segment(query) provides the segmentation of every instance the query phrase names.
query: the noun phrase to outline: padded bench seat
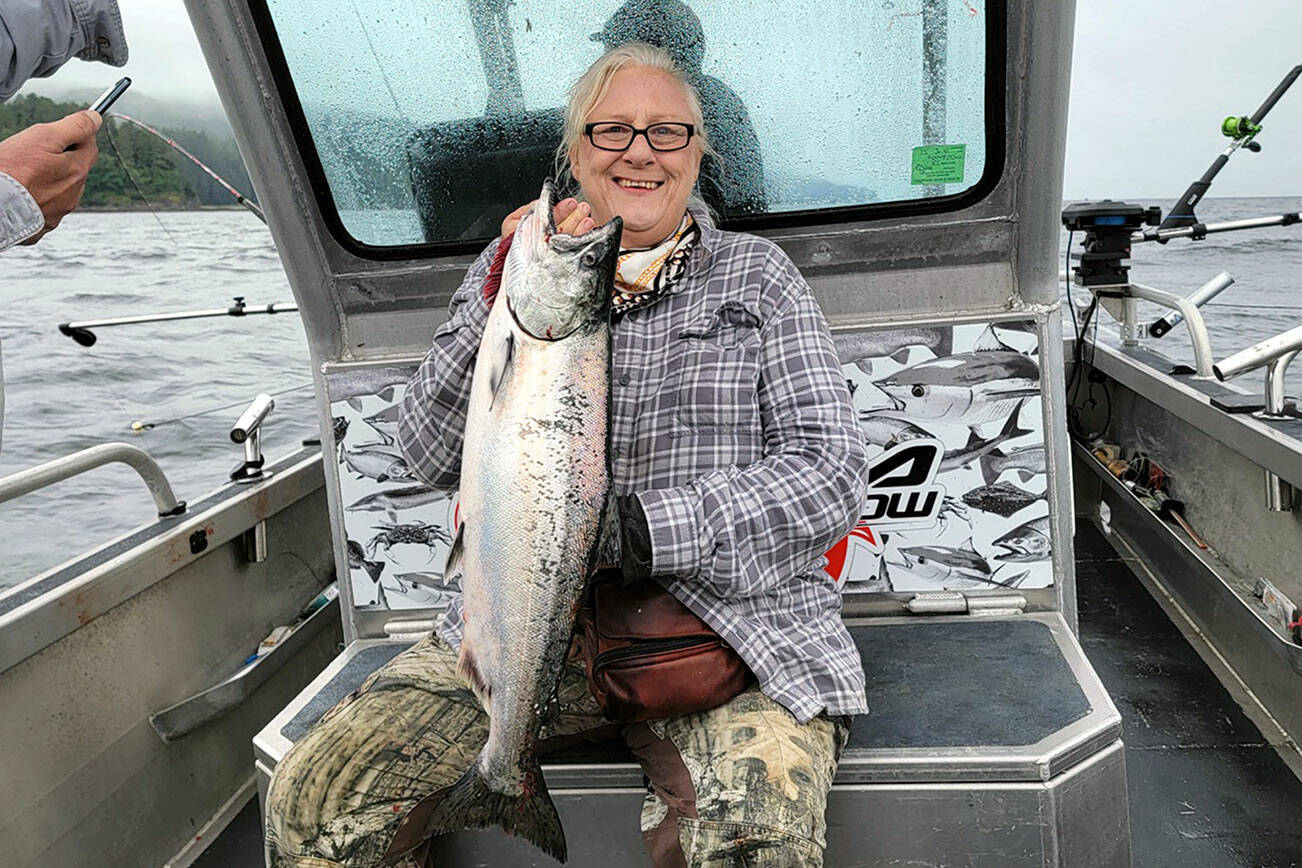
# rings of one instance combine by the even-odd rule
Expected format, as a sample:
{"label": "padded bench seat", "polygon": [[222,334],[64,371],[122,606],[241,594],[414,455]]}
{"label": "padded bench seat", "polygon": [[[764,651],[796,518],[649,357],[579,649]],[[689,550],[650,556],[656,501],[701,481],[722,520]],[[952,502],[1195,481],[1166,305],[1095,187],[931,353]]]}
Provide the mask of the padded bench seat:
{"label": "padded bench seat", "polygon": [[[933,861],[938,864],[1129,866],[1125,778],[1119,715],[1058,613],[1005,617],[873,618],[847,621],[866,666],[871,714],[855,718],[830,801],[828,865],[886,862],[892,859]],[[617,742],[550,753],[544,765],[548,783],[566,826],[571,865],[643,864],[637,822],[644,786],[641,770]],[[329,708],[408,644],[381,640],[356,641],[255,739],[262,789],[278,758]],[[449,836],[439,842],[440,857],[453,864],[554,865],[551,859],[495,830]]]}

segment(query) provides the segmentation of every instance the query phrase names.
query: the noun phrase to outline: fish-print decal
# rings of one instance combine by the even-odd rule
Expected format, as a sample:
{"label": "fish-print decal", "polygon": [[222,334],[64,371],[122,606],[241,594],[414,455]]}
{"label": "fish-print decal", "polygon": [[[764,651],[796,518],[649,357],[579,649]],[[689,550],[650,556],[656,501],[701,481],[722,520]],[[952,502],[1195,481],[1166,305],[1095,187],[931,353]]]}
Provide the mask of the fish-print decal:
{"label": "fish-print decal", "polygon": [[[1043,321],[1028,318],[968,323],[952,326],[919,325],[834,333],[833,340],[872,462],[901,447],[932,440],[944,447],[930,482],[898,486],[899,513],[912,504],[923,514],[916,522],[898,522],[880,508],[881,494],[870,484],[870,502],[854,531],[827,553],[825,570],[848,593],[913,593],[949,587],[964,590],[1051,587],[1054,581],[1052,533],[1037,537],[1038,525],[1018,531],[1028,514],[1043,516],[1049,509],[1043,385],[1038,360]],[[937,496],[930,511],[920,510],[933,490]]]}
{"label": "fish-print decal", "polygon": [[1039,368],[1036,362],[1015,351],[982,351],[945,356],[919,363],[875,382],[891,401],[893,406],[880,411],[882,415],[907,420],[941,420],[951,424],[962,424],[972,427],[995,421],[1003,421],[1025,400],[1039,395]]}
{"label": "fish-print decal", "polygon": [[1000,482],[993,485],[985,485],[971,490],[962,495],[963,502],[977,509],[1004,517],[1009,517],[1032,504],[1042,500],[1042,496],[1033,494],[1007,482]]}
{"label": "fish-print decal", "polygon": [[994,545],[1006,549],[1005,553],[995,555],[995,560],[1001,562],[1025,562],[1045,560],[1051,556],[1050,521],[1048,516],[1026,522],[995,540]]}

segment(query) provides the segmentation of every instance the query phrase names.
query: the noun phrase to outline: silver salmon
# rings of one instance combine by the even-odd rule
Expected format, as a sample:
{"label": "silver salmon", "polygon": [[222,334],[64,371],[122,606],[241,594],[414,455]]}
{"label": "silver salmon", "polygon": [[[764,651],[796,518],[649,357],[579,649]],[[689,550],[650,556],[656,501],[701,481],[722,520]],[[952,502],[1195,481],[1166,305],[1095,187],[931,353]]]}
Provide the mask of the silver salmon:
{"label": "silver salmon", "polygon": [[431,820],[431,833],[498,825],[563,861],[567,849],[560,819],[544,784],[536,751],[540,728],[549,714],[570,642],[586,579],[596,562],[604,528],[613,525],[607,439],[610,383],[610,300],[622,224],[618,217],[582,236],[557,234],[552,216],[556,193],[548,181],[534,209],[519,224],[503,268],[501,287],[487,322],[473,372],[461,467],[460,525],[445,574],[462,576],[464,625],[458,665],[490,716],[488,740],[471,768],[448,790]]}

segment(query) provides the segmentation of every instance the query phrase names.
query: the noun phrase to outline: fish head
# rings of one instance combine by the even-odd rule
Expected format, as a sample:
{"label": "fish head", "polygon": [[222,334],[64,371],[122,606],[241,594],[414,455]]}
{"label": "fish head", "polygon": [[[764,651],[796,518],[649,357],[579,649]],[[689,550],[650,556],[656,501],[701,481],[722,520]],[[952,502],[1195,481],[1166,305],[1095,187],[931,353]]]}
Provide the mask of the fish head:
{"label": "fish head", "polygon": [[889,558],[888,563],[902,569],[920,580],[933,581],[946,578],[951,572],[942,560],[940,551],[930,547],[923,546],[898,549],[895,553],[899,558]]}
{"label": "fish head", "polygon": [[921,382],[914,382],[891,378],[875,383],[891,402],[893,410],[907,413],[914,418],[935,419],[961,416],[972,402],[972,392],[970,388]]}
{"label": "fish head", "polygon": [[1051,541],[1048,517],[1043,517],[1023,524],[1005,534],[994,541],[995,545],[1007,550],[996,555],[994,559],[1001,562],[1019,562],[1044,559],[1051,555]]}
{"label": "fish head", "polygon": [[508,304],[518,326],[528,335],[540,340],[560,340],[581,328],[608,320],[623,220],[617,217],[581,236],[557,233],[554,214],[557,193],[550,179],[545,181],[537,203],[520,222],[506,260],[502,285]]}
{"label": "fish head", "polygon": [[959,356],[948,356],[934,359],[906,368],[874,383],[891,401],[895,411],[905,411],[917,418],[935,419],[960,416],[970,407],[974,398],[973,388],[957,373],[965,361]]}

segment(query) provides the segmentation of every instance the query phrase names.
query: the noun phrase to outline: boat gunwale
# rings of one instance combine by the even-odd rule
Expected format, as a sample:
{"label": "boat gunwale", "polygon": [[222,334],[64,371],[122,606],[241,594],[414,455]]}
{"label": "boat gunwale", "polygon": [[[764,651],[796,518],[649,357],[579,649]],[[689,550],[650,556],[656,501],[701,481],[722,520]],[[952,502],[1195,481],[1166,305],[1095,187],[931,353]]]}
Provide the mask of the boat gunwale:
{"label": "boat gunwale", "polygon": [[[324,487],[321,452],[314,447],[298,450],[268,465],[271,477],[255,485],[224,484],[202,497],[183,515],[146,524],[8,590],[0,598],[0,674],[89,623],[120,604],[164,580],[187,565],[219,549],[251,527]],[[193,553],[187,538],[199,531],[205,532],[206,545]]]}

